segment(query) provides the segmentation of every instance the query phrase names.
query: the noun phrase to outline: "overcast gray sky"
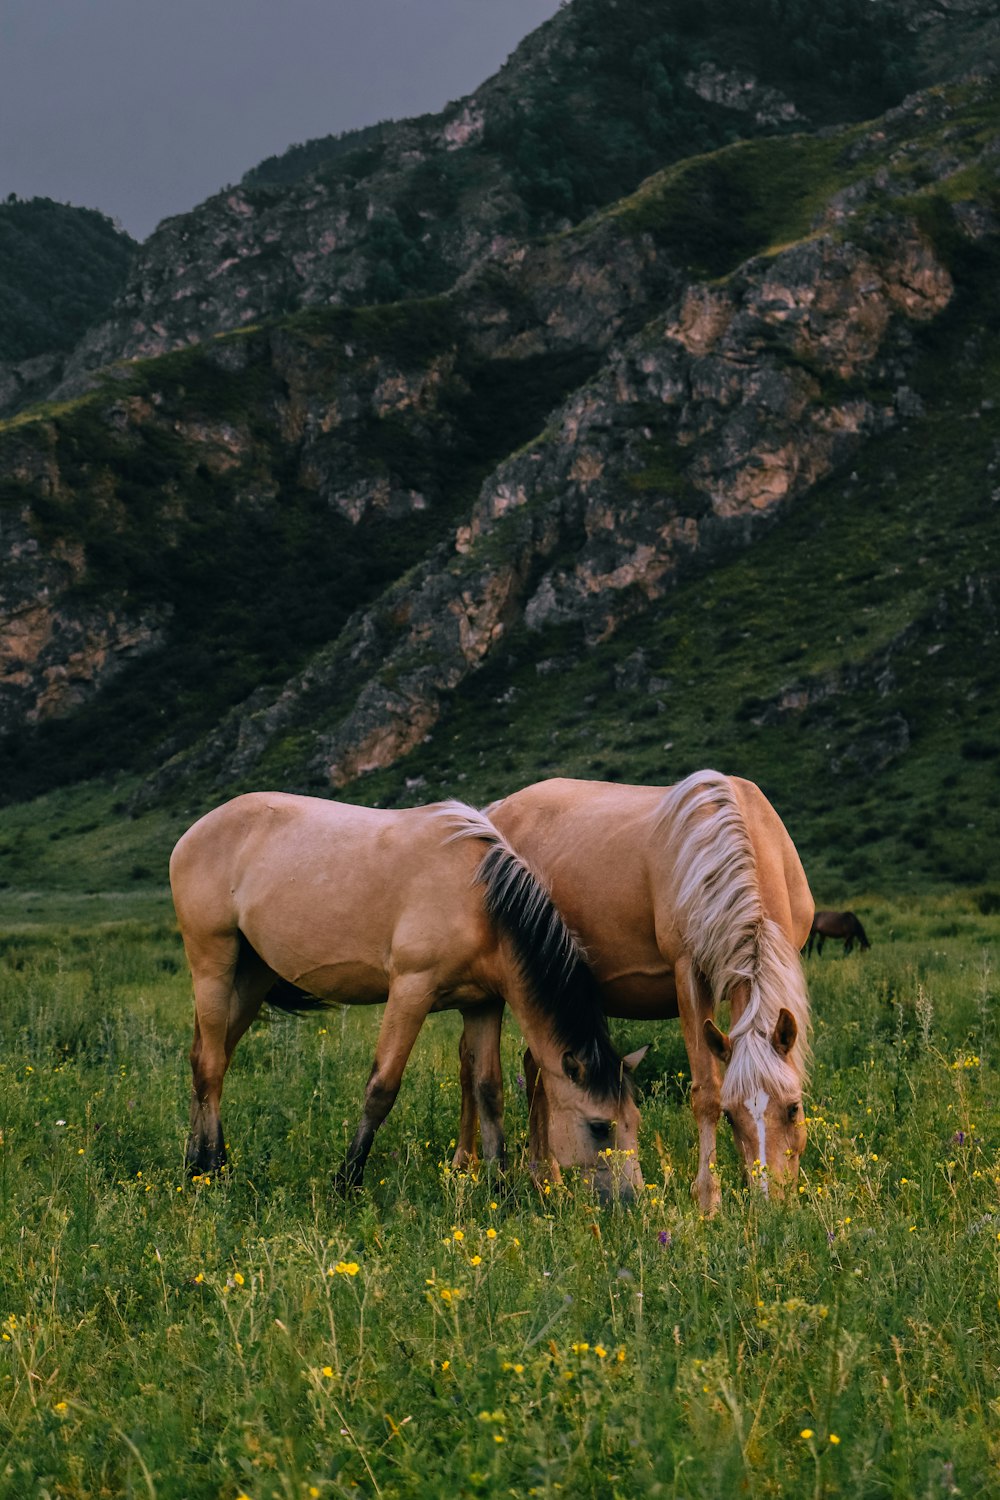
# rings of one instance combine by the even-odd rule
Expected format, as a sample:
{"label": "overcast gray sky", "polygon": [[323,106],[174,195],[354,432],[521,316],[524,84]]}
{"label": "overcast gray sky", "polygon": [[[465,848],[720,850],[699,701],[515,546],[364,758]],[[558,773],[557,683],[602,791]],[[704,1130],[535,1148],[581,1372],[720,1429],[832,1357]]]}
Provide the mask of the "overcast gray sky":
{"label": "overcast gray sky", "polygon": [[431,111],[471,91],[499,67],[521,38],[557,10],[559,0],[0,0],[0,195],[44,196],[108,212],[140,239],[163,217],[189,209],[261,160],[297,142],[377,121]]}

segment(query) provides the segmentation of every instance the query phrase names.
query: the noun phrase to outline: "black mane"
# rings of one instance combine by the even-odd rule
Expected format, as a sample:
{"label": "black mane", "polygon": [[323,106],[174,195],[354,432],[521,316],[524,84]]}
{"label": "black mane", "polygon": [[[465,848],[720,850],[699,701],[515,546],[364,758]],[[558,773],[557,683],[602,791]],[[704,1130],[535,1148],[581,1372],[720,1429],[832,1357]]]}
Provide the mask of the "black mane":
{"label": "black mane", "polygon": [[613,1046],[597,981],[576,939],[537,877],[498,833],[478,868],[476,880],[484,886],[486,913],[511,942],[524,978],[538,1007],[552,1023],[556,1039],[584,1065],[586,1086],[595,1093],[620,1096],[623,1090],[631,1091],[631,1080]]}

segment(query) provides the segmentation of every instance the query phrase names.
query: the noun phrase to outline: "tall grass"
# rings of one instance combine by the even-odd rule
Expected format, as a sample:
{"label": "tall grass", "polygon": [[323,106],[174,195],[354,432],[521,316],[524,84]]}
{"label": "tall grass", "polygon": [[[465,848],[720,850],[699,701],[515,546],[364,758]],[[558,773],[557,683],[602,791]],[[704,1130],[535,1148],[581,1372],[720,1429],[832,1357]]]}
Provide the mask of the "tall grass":
{"label": "tall grass", "polygon": [[[688,1194],[696,1154],[683,1047],[676,1025],[619,1030],[619,1042],[654,1039],[644,1076],[642,1162],[648,1187],[635,1211],[601,1210],[577,1184],[539,1194],[516,1165],[506,1182],[453,1174],[447,1166],[457,1122],[456,1017],[430,1019],[371,1158],[367,1188],[347,1202],[330,1194],[330,1177],[355,1123],[381,1012],[357,1009],[256,1025],[237,1050],[222,1110],[233,1162],[228,1181],[188,1183],[183,1174],[190,984],[169,922],[9,931],[0,960],[0,1192],[0,1496],[290,1499],[294,1497],[465,1495],[974,1495],[994,1492],[998,1481],[997,1367],[1000,1362],[1000,1106],[997,1088],[997,919],[954,897],[905,910],[874,902],[862,911],[874,944],[870,954],[810,960],[817,1052],[804,1171],[791,1203],[769,1203],[739,1186],[733,1142],[720,1138],[723,1210],[705,1222]],[[505,1032],[508,1131],[517,1148],[526,1131],[518,1036]]]}

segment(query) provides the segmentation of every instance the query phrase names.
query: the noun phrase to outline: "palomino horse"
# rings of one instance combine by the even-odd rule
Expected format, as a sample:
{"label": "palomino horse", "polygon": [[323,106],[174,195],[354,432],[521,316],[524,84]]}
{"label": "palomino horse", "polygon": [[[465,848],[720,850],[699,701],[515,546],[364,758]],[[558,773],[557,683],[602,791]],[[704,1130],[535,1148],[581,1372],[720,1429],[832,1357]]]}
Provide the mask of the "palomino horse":
{"label": "palomino horse", "polygon": [[[809,1006],[798,954],[809,930],[814,906],[798,855],[777,814],[755,784],[703,770],[669,789],[558,779],[531,785],[486,809],[492,821],[544,879],[561,914],[583,942],[608,1015],[645,1020],[679,1016],[690,1062],[692,1106],[699,1130],[699,1166],[692,1190],[706,1214],[715,1210],[721,1196],[715,1165],[717,1125],[721,1107],[732,1124],[746,1176],[780,1186],[794,1180],[805,1141],[802,1094],[808,1055]],[[496,1031],[460,1048],[464,1095],[479,1074],[498,1069],[499,1038]],[[467,1161],[475,1145],[475,1109],[464,1102],[457,1162]],[[543,1150],[547,1085],[543,1071],[531,1114]],[[715,1006],[725,1001],[730,1006],[731,1030],[724,1035],[714,1020]]]}
{"label": "palomino horse", "polygon": [[[175,907],[194,983],[195,1033],[191,1055],[193,1090],[187,1160],[191,1172],[216,1172],[226,1160],[219,1108],[224,1076],[237,1043],[271,993],[279,1004],[288,991],[346,1004],[386,1003],[359,1125],[341,1170],[342,1185],[360,1184],[375,1132],[393,1106],[406,1062],[424,1019],[432,1010],[459,1009],[473,1046],[483,1028],[497,1027],[504,1002],[510,1005],[537,1060],[553,1115],[552,1142],[558,1161],[587,1168],[599,1193],[611,1189],[612,1165],[603,1148],[612,1136],[633,1154],[617,1175],[627,1197],[641,1184],[635,1148],[639,1114],[611,1041],[593,976],[546,892],[486,816],[458,802],[399,811],[382,811],[282,793],[251,793],[211,811],[182,836],[171,857],[170,874]],[[484,1110],[484,1151],[503,1162],[504,1138]]]}
{"label": "palomino horse", "polygon": [[871,946],[861,922],[853,911],[839,912],[824,910],[815,912],[806,947],[807,954],[811,954],[814,940],[817,940],[817,954],[821,955],[824,941],[827,937],[844,940],[844,951],[846,955],[852,951],[854,940],[858,941],[862,951],[868,950]]}

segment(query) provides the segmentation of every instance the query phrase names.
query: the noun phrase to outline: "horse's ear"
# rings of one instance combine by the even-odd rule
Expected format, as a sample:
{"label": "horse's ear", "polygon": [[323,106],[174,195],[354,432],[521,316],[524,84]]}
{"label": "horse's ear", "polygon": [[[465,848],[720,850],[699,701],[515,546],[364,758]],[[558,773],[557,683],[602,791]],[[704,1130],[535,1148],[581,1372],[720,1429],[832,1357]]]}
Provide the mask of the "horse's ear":
{"label": "horse's ear", "polygon": [[634,1072],[642,1062],[649,1049],[650,1044],[646,1044],[641,1047],[622,1057],[621,1061],[625,1070],[629,1072]]}
{"label": "horse's ear", "polygon": [[706,1018],[703,1027],[703,1034],[710,1051],[724,1064],[728,1063],[733,1053],[729,1036],[721,1030],[711,1018]]}
{"label": "horse's ear", "polygon": [[776,1051],[783,1056],[787,1056],[795,1044],[798,1034],[798,1027],[794,1017],[790,1011],[781,1007],[772,1037],[772,1043]]}
{"label": "horse's ear", "polygon": [[581,1060],[569,1051],[563,1053],[562,1062],[563,1071],[573,1084],[579,1087],[585,1086],[586,1070]]}

